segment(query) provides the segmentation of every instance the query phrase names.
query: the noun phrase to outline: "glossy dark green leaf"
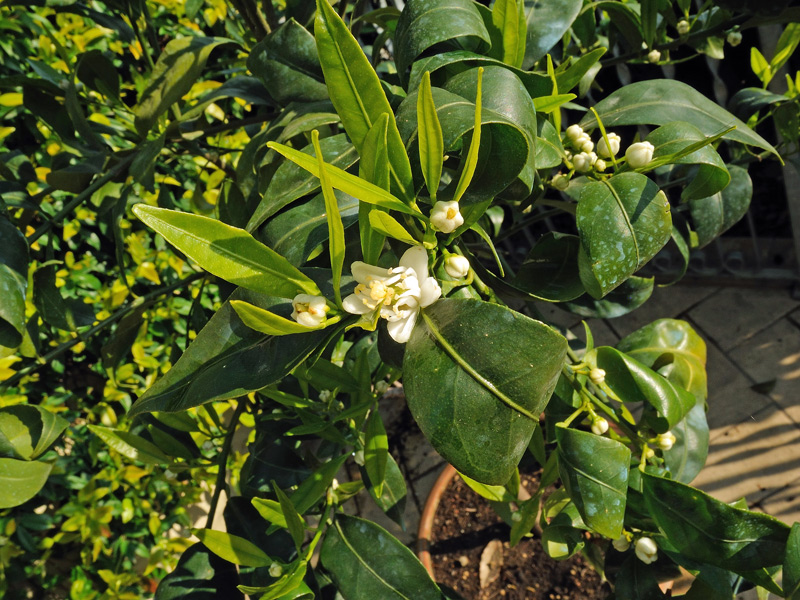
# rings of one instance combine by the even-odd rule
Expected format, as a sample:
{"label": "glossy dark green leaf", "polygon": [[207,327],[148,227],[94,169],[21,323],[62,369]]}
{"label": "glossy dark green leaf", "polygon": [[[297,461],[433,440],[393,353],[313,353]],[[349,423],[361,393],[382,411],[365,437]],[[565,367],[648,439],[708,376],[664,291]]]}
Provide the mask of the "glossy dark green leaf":
{"label": "glossy dark green leaf", "polygon": [[635,402],[646,401],[658,414],[650,416],[646,411],[645,417],[649,425],[659,433],[665,433],[680,422],[697,402],[695,396],[682,388],[671,383],[668,379],[627,355],[613,348],[604,346],[596,349],[596,365],[606,371],[606,383],[620,398],[623,402]]}
{"label": "glossy dark green leaf", "polygon": [[159,449],[156,445],[140,436],[130,432],[97,425],[88,425],[89,429],[111,448],[129,459],[149,464],[170,464],[173,460]]}
{"label": "glossy dark green leaf", "polygon": [[[325,80],[333,103],[345,129],[360,155],[364,154],[364,140],[373,124],[384,114],[394,114],[377,76],[360,46],[341,19],[325,0],[317,0],[317,15],[315,21],[315,38]],[[411,167],[394,120],[389,118],[387,133],[387,148],[392,179],[391,188],[398,197],[409,202],[413,197]]]}
{"label": "glossy dark green leaf", "polygon": [[675,547],[688,558],[738,572],[783,564],[784,553],[790,530],[789,526],[768,515],[733,507],[685,484],[644,473],[642,477],[645,503],[659,527]]}
{"label": "glossy dark green leaf", "polygon": [[[293,162],[285,161],[275,172],[271,179],[262,199],[250,218],[246,227],[247,231],[253,231],[283,208],[300,198],[317,190],[320,186],[318,178]],[[358,155],[353,145],[347,140],[345,134],[325,138],[320,141],[323,156],[326,163],[334,165],[342,169],[347,169],[358,161]],[[314,156],[313,145],[309,144],[300,150],[310,156]]]}
{"label": "glossy dark green leaf", "polygon": [[291,496],[291,500],[297,511],[301,515],[305,514],[322,498],[338,472],[344,464],[349,455],[344,454],[325,463],[311,474],[306,480],[302,482],[298,488]]}
{"label": "glossy dark green leaf", "polygon": [[52,464],[38,461],[17,460],[12,458],[0,458],[0,509],[9,508],[23,504],[35,496],[45,484],[53,466]]}
{"label": "glossy dark green leaf", "polygon": [[314,38],[311,33],[293,19],[288,20],[252,48],[247,60],[247,68],[263,81],[273,99],[279,104],[283,106],[291,102],[314,102],[328,99],[328,91],[323,80],[323,75]]}
{"label": "glossy dark green leaf", "polygon": [[787,541],[783,564],[783,586],[786,600],[797,600],[800,596],[800,523],[795,522],[792,525],[789,537]]}
{"label": "glossy dark green leaf", "polygon": [[556,560],[565,560],[572,556],[583,548],[586,541],[584,536],[585,526],[576,506],[573,502],[569,502],[543,527],[541,540],[542,546],[550,557]]}
{"label": "glossy dark green leaf", "polygon": [[764,108],[773,104],[785,102],[788,98],[782,95],[776,94],[765,89],[748,87],[740,90],[733,95],[728,102],[728,108],[735,116],[743,120],[747,120],[755,113]]}
{"label": "glossy dark green leaf", "polygon": [[28,267],[28,246],[24,236],[5,216],[0,215],[0,296],[3,300],[0,304],[0,359],[12,353],[22,342],[26,322],[25,313],[25,300],[27,287]]}
{"label": "glossy dark green leaf", "polygon": [[119,96],[120,80],[117,70],[110,58],[106,57],[101,50],[90,50],[80,56],[76,70],[76,75],[79,80],[90,88],[108,97],[113,98]]}
{"label": "glossy dark green leaf", "polygon": [[588,183],[582,189],[576,217],[581,243],[579,258],[580,277],[585,288],[594,298],[600,298],[615,288],[651,259],[669,240],[671,233],[670,205],[665,195],[652,180],[641,174],[629,172],[615,175],[605,181]]}
{"label": "glossy dark green leaf", "polygon": [[257,567],[270,566],[274,560],[251,542],[244,538],[224,532],[207,529],[195,529],[191,532],[213,553],[231,563],[244,566]]}
{"label": "glossy dark green leaf", "polygon": [[196,36],[188,36],[170,40],[160,54],[156,64],[149,76],[147,86],[142,93],[134,110],[134,123],[137,131],[143,138],[156,123],[157,119],[185,95],[203,74],[206,61],[214,48],[231,41],[220,38]]}
{"label": "glossy dark green leaf", "polygon": [[[642,124],[661,125],[674,121],[683,121],[694,125],[706,136],[714,135],[735,124],[737,128],[725,134],[724,138],[768,150],[777,156],[777,151],[770,144],[741,121],[685,83],[674,80],[650,80],[630,84],[614,92],[594,106],[606,129],[617,126]],[[588,113],[580,122],[582,128],[591,130],[598,126],[593,114]]]}
{"label": "glossy dark green leaf", "polygon": [[555,387],[566,353],[566,341],[560,334],[545,325],[500,306],[475,300],[442,299],[425,309],[406,347],[404,366],[407,401],[411,411],[423,432],[440,454],[461,472],[482,483],[504,485],[512,475],[532,435],[539,416]]}
{"label": "glossy dark green leaf", "polygon": [[68,425],[68,421],[38,406],[30,405],[14,405],[8,407],[0,408],[0,456],[28,460],[35,459],[46,451],[56,440]]}
{"label": "glossy dark green leaf", "polygon": [[615,586],[616,598],[628,600],[660,600],[667,597],[660,588],[653,567],[644,563],[631,553],[625,560],[615,577]]}
{"label": "glossy dark green leaf", "polygon": [[237,600],[244,598],[236,588],[237,579],[236,566],[220,558],[209,550],[202,543],[196,543],[188,548],[181,556],[176,567],[160,581],[155,594],[155,600],[217,600],[222,597]]}
{"label": "glossy dark green leaf", "polygon": [[535,162],[536,169],[552,168],[561,165],[564,155],[564,150],[560,135],[547,117],[541,115],[537,115],[537,132]]}
{"label": "glossy dark green leaf", "polygon": [[398,22],[394,40],[397,69],[402,82],[406,82],[406,71],[416,58],[432,46],[457,40],[459,46],[451,47],[474,51],[480,47],[482,43],[487,46],[491,43],[490,38],[478,9],[468,0],[410,0],[405,6]]}
{"label": "glossy dark green leaf", "polygon": [[441,600],[442,594],[414,554],[400,542],[381,527],[367,520],[341,514],[336,516],[333,525],[328,528],[322,545],[320,560],[325,569],[329,572],[340,593],[349,600]]}
{"label": "glossy dark green leaf", "polygon": [[698,238],[697,247],[705,246],[731,227],[745,215],[749,207],[753,192],[753,185],[750,177],[746,169],[730,164],[731,183],[721,192],[709,197],[692,200],[689,204],[692,222]]}
{"label": "glossy dark green leaf", "polygon": [[556,73],[557,86],[559,93],[566,93],[571,91],[581,80],[598,62],[608,49],[601,47],[593,50],[577,58],[573,58],[573,62],[564,70]]}
{"label": "glossy dark green leaf", "polygon": [[634,276],[628,279],[601,299],[595,299],[586,294],[564,304],[568,310],[583,317],[596,318],[615,318],[627,314],[643,305],[651,297],[654,287],[654,279]]}
{"label": "glossy dark green leaf", "polygon": [[626,446],[609,438],[596,435],[592,433],[556,426],[556,436],[558,443],[558,464],[561,478],[584,523],[593,530],[614,540],[621,535],[626,503],[628,472],[631,454]]}
{"label": "glossy dark green leaf", "polygon": [[[144,412],[162,411],[175,412],[218,399],[234,398],[276,383],[310,355],[325,335],[324,331],[276,338],[262,335],[243,324],[227,301],[199,333],[172,369],[143,394],[130,410],[129,416]],[[290,312],[292,307],[285,299],[270,297],[240,289],[232,294],[231,299],[240,299],[275,312],[279,306]]]}
{"label": "glossy dark green leaf", "polygon": [[675,384],[693,393],[701,404],[707,396],[706,355],[706,344],[687,322],[674,319],[659,319],[635,331],[624,338],[616,345],[617,349],[625,353],[662,374]]}
{"label": "glossy dark green leaf", "polygon": [[558,233],[548,233],[538,240],[518,272],[512,285],[544,299],[555,301],[567,301],[575,299],[585,292],[578,272],[577,261],[580,243],[577,236]]}
{"label": "glossy dark green leaf", "polygon": [[526,70],[531,68],[535,62],[546,55],[554,45],[558,43],[577,17],[583,4],[582,0],[525,0],[525,10],[527,17],[527,40],[524,60],[521,66]]}
{"label": "glossy dark green leaf", "polygon": [[56,265],[50,264],[37,269],[33,276],[33,301],[43,320],[50,326],[67,331],[74,331],[78,328],[91,325],[94,321],[95,316],[91,306],[76,298],[64,298],[56,285]]}
{"label": "glossy dark green leaf", "polygon": [[387,458],[384,480],[380,496],[378,496],[376,487],[372,484],[366,469],[361,469],[364,482],[371,497],[376,503],[392,520],[405,529],[404,519],[403,517],[407,500],[407,489],[402,471],[390,453]]}
{"label": "glossy dark green leaf", "polygon": [[317,285],[279,254],[256,240],[247,232],[207,217],[163,209],[138,203],[133,210],[138,217],[203,268],[229,282],[255,291],[291,298],[300,293],[319,295],[320,291]]}
{"label": "glossy dark green leaf", "polygon": [[666,467],[668,468],[672,478],[683,483],[691,483],[705,465],[708,453],[709,433],[705,406],[698,402],[678,424],[670,429],[677,439],[670,450],[663,452]]}
{"label": "glossy dark green leaf", "polygon": [[[705,146],[686,156],[673,160],[671,164],[687,164],[698,165],[695,176],[682,191],[681,197],[684,201],[709,196],[720,191],[729,184],[731,177],[718,153],[710,146]],[[689,123],[680,121],[667,124],[651,132],[646,138],[655,148],[653,155],[654,159],[677,153],[696,142],[704,140],[706,136],[698,129]]]}
{"label": "glossy dark green leaf", "polygon": [[121,362],[130,351],[138,335],[141,326],[144,321],[144,307],[140,307],[130,312],[121,319],[111,335],[106,338],[101,349],[103,367],[108,371],[113,371]]}
{"label": "glossy dark green leaf", "polygon": [[642,25],[639,12],[627,4],[613,1],[614,0],[603,0],[592,5],[592,9],[597,8],[606,11],[610,19],[613,28],[617,30],[627,42],[629,47],[633,50],[639,50],[643,41]]}

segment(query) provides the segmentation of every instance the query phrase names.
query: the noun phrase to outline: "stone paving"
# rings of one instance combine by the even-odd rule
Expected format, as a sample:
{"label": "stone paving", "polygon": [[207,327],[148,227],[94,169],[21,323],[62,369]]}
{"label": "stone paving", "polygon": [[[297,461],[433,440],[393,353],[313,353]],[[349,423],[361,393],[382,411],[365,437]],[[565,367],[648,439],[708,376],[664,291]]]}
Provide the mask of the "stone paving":
{"label": "stone paving", "polygon": [[[706,467],[692,484],[729,503],[744,497],[751,509],[763,511],[790,523],[800,520],[800,301],[793,298],[788,287],[733,288],[680,284],[669,288],[657,288],[652,297],[642,308],[622,318],[610,320],[589,320],[596,343],[612,345],[627,334],[656,319],[668,317],[687,320],[707,343],[708,365],[710,447]],[[405,531],[383,516],[373,503],[361,502],[358,510],[363,516],[378,521],[407,544],[414,543],[420,514],[430,488],[445,464],[415,427],[399,422],[403,452],[395,455],[410,485]],[[581,319],[548,304],[538,307],[546,319],[583,339]],[[382,400],[382,409],[390,422],[402,413],[402,393]]]}

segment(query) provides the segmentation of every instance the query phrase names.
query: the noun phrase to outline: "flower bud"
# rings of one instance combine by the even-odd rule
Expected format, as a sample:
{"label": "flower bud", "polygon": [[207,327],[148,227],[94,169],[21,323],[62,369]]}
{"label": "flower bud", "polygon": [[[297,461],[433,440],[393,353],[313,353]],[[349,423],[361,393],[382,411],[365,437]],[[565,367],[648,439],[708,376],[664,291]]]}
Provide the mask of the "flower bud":
{"label": "flower bud", "polygon": [[582,152],[591,153],[594,149],[594,143],[589,139],[583,140],[582,138],[581,142],[582,142],[579,148]]}
{"label": "flower bud", "polygon": [[551,185],[556,189],[560,191],[564,191],[568,188],[569,184],[569,177],[561,173],[557,173],[551,180]]}
{"label": "flower bud", "polygon": [[646,460],[654,457],[655,453],[653,449],[648,446],[647,446],[643,449],[642,454],[643,452],[643,458]]}
{"label": "flower bud", "polygon": [[522,515],[521,511],[514,511],[511,515],[511,520],[516,523],[521,522],[522,519]]}
{"label": "flower bud", "polygon": [[726,40],[730,46],[734,47],[739,45],[742,41],[742,34],[738,31],[731,31],[727,36]]}
{"label": "flower bud", "polygon": [[666,433],[658,435],[656,443],[661,450],[666,451],[670,450],[673,446],[676,441],[676,436],[670,431],[666,432]]}
{"label": "flower bud", "polygon": [[584,135],[584,132],[580,126],[576,124],[573,124],[566,129],[566,134],[569,139],[574,143],[581,135]]}
{"label": "flower bud", "polygon": [[274,578],[280,577],[283,573],[283,568],[279,563],[273,562],[269,568],[269,575]]}
{"label": "flower bud", "polygon": [[597,147],[597,152],[600,157],[606,158],[610,158],[617,155],[620,149],[620,145],[621,139],[619,135],[615,133],[608,133],[606,137],[608,138],[608,144],[606,144],[605,138],[601,138],[598,142]]}
{"label": "flower bud", "polygon": [[654,147],[650,142],[645,141],[632,144],[626,151],[625,156],[629,165],[633,168],[638,168],[643,167],[650,163],[653,157]]}
{"label": "flower bud", "polygon": [[656,561],[658,551],[656,543],[650,537],[642,537],[635,542],[635,554],[640,560],[646,564],[650,564]]}
{"label": "flower bud", "polygon": [[661,60],[661,55],[660,51],[654,49],[649,52],[647,56],[647,60],[651,63],[657,63]]}
{"label": "flower bud", "polygon": [[599,384],[603,383],[606,375],[606,372],[602,369],[598,368],[594,368],[590,370],[589,375],[590,380],[595,384]]}
{"label": "flower bud", "polygon": [[445,270],[449,276],[455,279],[458,279],[466,277],[470,269],[470,263],[466,257],[459,255],[450,255],[445,259],[444,266]]}
{"label": "flower bud", "polygon": [[450,233],[459,227],[464,223],[464,219],[460,212],[458,202],[454,201],[437,201],[434,205],[430,217],[430,221],[435,231],[440,231],[444,233]]}
{"label": "flower bud", "polygon": [[619,552],[623,552],[627,551],[630,547],[630,541],[627,536],[623,533],[620,537],[612,541],[612,547]]}
{"label": "flower bud", "polygon": [[690,30],[690,26],[689,22],[685,19],[681,19],[677,24],[676,28],[678,33],[682,36],[687,34]]}
{"label": "flower bud", "polygon": [[330,401],[332,397],[332,393],[331,391],[326,389],[321,391],[320,392],[318,397],[321,402],[326,403]]}
{"label": "flower bud", "polygon": [[327,313],[330,309],[325,298],[321,296],[317,296],[306,294],[299,294],[292,300],[293,310],[291,317],[300,324],[309,327],[318,327],[325,321]]}
{"label": "flower bud", "polygon": [[376,393],[382,395],[386,393],[390,386],[390,384],[384,380],[382,380],[375,383],[374,388]]}
{"label": "flower bud", "polygon": [[605,161],[601,159],[597,159],[594,164],[594,170],[598,172],[602,172],[606,169],[606,165],[607,166]]}
{"label": "flower bud", "polygon": [[590,170],[593,162],[592,158],[590,153],[582,152],[573,156],[572,160],[575,170],[579,172],[586,172]]}
{"label": "flower bud", "polygon": [[591,428],[592,432],[596,435],[602,435],[607,432],[609,428],[609,424],[607,420],[601,417],[595,417],[592,422]]}

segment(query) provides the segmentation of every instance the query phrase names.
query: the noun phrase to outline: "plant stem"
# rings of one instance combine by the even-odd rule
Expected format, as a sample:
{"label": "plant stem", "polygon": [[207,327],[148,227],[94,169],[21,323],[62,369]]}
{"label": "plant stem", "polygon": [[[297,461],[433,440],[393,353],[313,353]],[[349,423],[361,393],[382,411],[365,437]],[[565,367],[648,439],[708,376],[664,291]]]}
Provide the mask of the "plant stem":
{"label": "plant stem", "polygon": [[227,470],[227,461],[238,422],[242,412],[247,407],[248,403],[246,398],[240,398],[229,425],[229,428],[224,441],[222,450],[218,458],[218,472],[206,522],[206,529],[213,529],[214,516],[219,502],[220,495],[225,483],[225,477]]}

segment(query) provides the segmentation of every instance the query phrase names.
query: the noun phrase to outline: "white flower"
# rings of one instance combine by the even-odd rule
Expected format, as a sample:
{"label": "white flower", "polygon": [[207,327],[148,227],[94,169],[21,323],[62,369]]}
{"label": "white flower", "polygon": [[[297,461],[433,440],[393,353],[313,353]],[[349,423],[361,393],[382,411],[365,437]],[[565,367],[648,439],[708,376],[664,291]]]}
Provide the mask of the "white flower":
{"label": "white flower", "polygon": [[584,132],[580,126],[576,124],[573,124],[566,129],[566,135],[574,144],[580,136],[584,135]]}
{"label": "white flower", "polygon": [[572,157],[572,159],[575,170],[579,172],[586,172],[590,170],[593,163],[592,153],[582,152]]}
{"label": "white flower", "polygon": [[635,554],[640,560],[646,564],[652,564],[657,558],[657,545],[650,537],[642,537],[635,542]]}
{"label": "white flower", "polygon": [[420,310],[430,305],[440,297],[441,289],[433,277],[428,276],[428,258],[426,249],[421,246],[413,246],[402,255],[399,267],[386,269],[366,264],[360,261],[351,264],[351,273],[358,283],[354,293],[343,299],[343,309],[350,313],[359,315],[379,311],[380,316],[388,321],[388,331],[392,338],[399,343],[406,343],[409,339]]}
{"label": "white flower", "polygon": [[568,188],[569,184],[569,177],[561,173],[557,173],[551,180],[551,185],[556,189],[560,191],[564,191]]}
{"label": "white flower", "polygon": [[690,28],[689,22],[685,19],[681,19],[677,24],[676,29],[680,36],[685,35],[689,32]]}
{"label": "white flower", "polygon": [[269,575],[274,578],[280,577],[283,573],[283,568],[279,563],[273,562],[269,568]]}
{"label": "white flower", "polygon": [[464,219],[459,210],[459,205],[457,201],[437,201],[434,205],[430,217],[431,224],[435,230],[445,233],[450,233],[459,227],[464,223]]}
{"label": "white flower", "polygon": [[300,324],[309,327],[318,327],[326,319],[326,315],[330,308],[327,304],[327,300],[323,297],[306,294],[299,294],[292,300],[293,310],[291,317]]}
{"label": "white flower", "polygon": [[469,272],[470,266],[469,260],[465,257],[460,255],[450,255],[445,259],[444,266],[445,270],[449,276],[458,279],[466,277]]}
{"label": "white flower", "polygon": [[620,537],[612,541],[612,546],[619,552],[624,552],[628,550],[630,546],[630,541],[627,536],[623,533]]}
{"label": "white flower", "polygon": [[648,53],[647,58],[650,63],[658,63],[661,58],[661,54],[659,50],[653,49]]}
{"label": "white flower", "polygon": [[600,384],[604,382],[606,374],[605,370],[598,368],[592,368],[589,373],[589,377],[592,382],[596,384]]}
{"label": "white flower", "polygon": [[607,158],[611,158],[612,156],[616,156],[620,149],[620,145],[621,139],[619,135],[615,133],[607,133],[608,143],[607,145],[605,138],[601,138],[598,142],[597,147],[597,152],[600,157]]}
{"label": "white flower", "polygon": [[606,169],[606,165],[607,166],[605,161],[601,159],[597,159],[594,164],[594,170],[598,172],[602,172]]}
{"label": "white flower", "polygon": [[650,163],[653,157],[654,147],[650,142],[637,142],[628,147],[625,154],[628,164],[633,168],[643,167],[649,163]]}
{"label": "white flower", "polygon": [[656,443],[661,450],[666,451],[670,450],[676,442],[676,436],[672,432],[668,431],[666,433],[658,435]]}
{"label": "white flower", "polygon": [[727,41],[730,46],[734,47],[739,45],[742,41],[742,34],[738,31],[731,31],[727,36]]}
{"label": "white flower", "polygon": [[591,429],[594,434],[598,435],[602,435],[607,432],[609,428],[609,424],[607,420],[601,417],[595,417],[592,421]]}

